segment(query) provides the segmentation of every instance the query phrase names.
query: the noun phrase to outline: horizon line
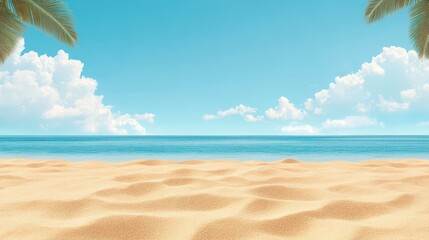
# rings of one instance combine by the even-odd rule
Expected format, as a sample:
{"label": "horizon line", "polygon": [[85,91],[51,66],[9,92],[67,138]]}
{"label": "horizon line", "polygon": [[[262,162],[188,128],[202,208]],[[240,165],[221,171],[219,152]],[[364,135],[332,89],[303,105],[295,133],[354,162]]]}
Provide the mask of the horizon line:
{"label": "horizon line", "polygon": [[169,137],[334,137],[367,136],[381,137],[386,136],[429,136],[429,134],[349,134],[341,135],[337,134],[329,135],[328,134],[324,135],[296,135],[266,134],[216,134],[198,135],[176,134],[151,134],[137,135],[133,134],[127,135],[103,134],[18,134],[14,135],[10,134],[6,134],[4,135],[0,134],[0,137],[61,137],[164,137],[162,136]]}

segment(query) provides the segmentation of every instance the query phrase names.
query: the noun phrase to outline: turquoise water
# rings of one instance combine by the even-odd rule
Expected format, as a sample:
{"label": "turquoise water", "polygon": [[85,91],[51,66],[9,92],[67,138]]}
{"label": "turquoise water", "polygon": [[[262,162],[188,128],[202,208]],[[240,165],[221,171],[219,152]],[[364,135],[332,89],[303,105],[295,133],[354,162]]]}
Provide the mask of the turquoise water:
{"label": "turquoise water", "polygon": [[18,157],[42,159],[63,159],[76,161],[88,160],[122,161],[134,159],[167,159],[174,160],[197,159],[226,159],[249,160],[278,160],[288,158],[294,158],[305,161],[349,160],[354,161],[373,158],[399,158],[412,157],[429,159],[429,136],[313,136],[309,137],[289,136],[1,136],[0,141],[0,158],[14,158]]}

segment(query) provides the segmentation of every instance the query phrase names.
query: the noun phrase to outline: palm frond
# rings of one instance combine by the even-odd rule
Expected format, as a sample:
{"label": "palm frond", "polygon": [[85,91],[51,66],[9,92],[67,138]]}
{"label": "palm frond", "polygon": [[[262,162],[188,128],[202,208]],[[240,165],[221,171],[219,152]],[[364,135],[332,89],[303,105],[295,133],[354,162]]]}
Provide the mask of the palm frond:
{"label": "palm frond", "polygon": [[16,46],[24,31],[24,27],[20,20],[11,12],[5,8],[0,8],[0,63],[4,63],[6,59],[14,50]]}
{"label": "palm frond", "polygon": [[411,20],[410,29],[410,37],[414,43],[414,47],[417,51],[420,57],[429,58],[429,1],[425,0],[422,0],[413,5],[410,10],[410,16]]}
{"label": "palm frond", "polygon": [[414,2],[418,1],[416,0],[370,0],[370,1],[366,9],[365,15],[368,22],[373,22],[378,20],[382,18],[387,15],[392,14],[392,13],[401,9],[405,6],[408,6]]}
{"label": "palm frond", "polygon": [[12,9],[24,22],[32,24],[38,27],[57,38],[59,40],[73,47],[77,42],[77,35],[74,28],[71,13],[63,1],[59,0],[8,0],[8,5],[13,7]]}

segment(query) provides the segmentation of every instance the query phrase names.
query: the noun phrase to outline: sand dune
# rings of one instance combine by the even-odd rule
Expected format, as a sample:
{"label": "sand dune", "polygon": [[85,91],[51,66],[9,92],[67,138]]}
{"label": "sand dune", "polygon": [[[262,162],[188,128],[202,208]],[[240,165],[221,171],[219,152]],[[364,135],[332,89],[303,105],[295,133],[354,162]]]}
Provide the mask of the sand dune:
{"label": "sand dune", "polygon": [[0,159],[0,239],[167,239],[351,239],[429,239],[429,161],[413,159],[383,161],[306,163],[290,159],[275,162],[201,161],[174,162],[170,161],[134,161],[119,163],[111,163],[92,161],[75,163],[64,161],[35,161],[23,159]]}

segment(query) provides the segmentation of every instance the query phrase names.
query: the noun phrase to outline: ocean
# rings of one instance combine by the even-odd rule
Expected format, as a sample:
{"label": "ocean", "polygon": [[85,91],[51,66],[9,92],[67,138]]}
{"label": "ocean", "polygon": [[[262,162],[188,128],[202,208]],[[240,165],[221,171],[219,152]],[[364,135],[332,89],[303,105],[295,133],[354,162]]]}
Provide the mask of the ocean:
{"label": "ocean", "polygon": [[356,161],[368,159],[407,158],[420,158],[429,159],[429,136],[0,136],[0,158],[61,159],[75,161],[89,160],[120,161],[143,159],[187,160],[194,159],[225,159],[270,161],[293,158],[304,161],[322,161],[335,160]]}

